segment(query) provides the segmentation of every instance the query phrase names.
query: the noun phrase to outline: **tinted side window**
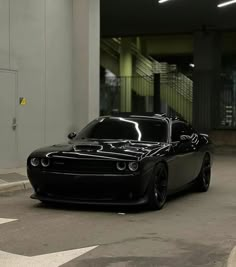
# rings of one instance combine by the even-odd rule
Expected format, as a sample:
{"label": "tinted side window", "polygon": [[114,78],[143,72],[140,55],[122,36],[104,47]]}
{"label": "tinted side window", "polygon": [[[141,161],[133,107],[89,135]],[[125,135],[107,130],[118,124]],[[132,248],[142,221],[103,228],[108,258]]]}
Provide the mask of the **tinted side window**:
{"label": "tinted side window", "polygon": [[173,142],[180,141],[180,136],[182,135],[186,135],[190,134],[188,133],[186,124],[181,122],[176,122],[172,124],[172,140]]}

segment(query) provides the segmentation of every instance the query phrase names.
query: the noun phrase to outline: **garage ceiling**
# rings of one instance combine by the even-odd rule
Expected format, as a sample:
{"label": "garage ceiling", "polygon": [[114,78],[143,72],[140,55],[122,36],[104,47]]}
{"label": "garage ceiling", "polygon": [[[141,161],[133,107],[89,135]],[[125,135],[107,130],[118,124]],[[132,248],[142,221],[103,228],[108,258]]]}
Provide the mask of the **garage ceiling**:
{"label": "garage ceiling", "polygon": [[101,33],[103,37],[142,35],[152,35],[170,33],[189,33],[204,28],[220,30],[236,30],[236,4],[231,5],[223,8],[218,8],[216,5],[226,0],[171,0],[160,5],[157,0],[101,0]]}

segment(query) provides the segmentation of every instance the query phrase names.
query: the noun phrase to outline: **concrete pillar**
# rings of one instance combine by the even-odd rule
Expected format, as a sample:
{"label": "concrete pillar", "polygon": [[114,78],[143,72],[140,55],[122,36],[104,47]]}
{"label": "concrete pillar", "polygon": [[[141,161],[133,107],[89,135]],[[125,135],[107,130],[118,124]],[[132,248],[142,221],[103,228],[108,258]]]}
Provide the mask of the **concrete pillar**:
{"label": "concrete pillar", "polygon": [[208,131],[215,127],[217,123],[218,115],[218,110],[220,82],[221,56],[221,37],[219,32],[213,32],[204,31],[200,32],[196,32],[194,37],[194,62],[195,66],[194,70],[193,79],[194,84],[193,87],[193,126],[202,131]]}
{"label": "concrete pillar", "polygon": [[160,80],[161,82],[160,74],[154,74],[154,94],[153,101],[154,101],[153,105],[153,109],[155,113],[161,113],[161,84]]}
{"label": "concrete pillar", "polygon": [[142,52],[142,48],[141,39],[140,37],[136,37],[136,46],[139,51]]}
{"label": "concrete pillar", "polygon": [[99,116],[99,88],[100,83],[99,79],[100,65],[100,0],[73,0],[73,74],[73,86],[74,126],[78,131],[85,126],[90,121]]}
{"label": "concrete pillar", "polygon": [[123,37],[121,41],[120,62],[120,66],[121,86],[121,96],[120,100],[121,102],[120,104],[121,112],[131,112],[132,110],[132,98],[131,100],[132,94],[132,78],[131,80],[132,74],[132,55],[130,50],[130,46],[129,39],[124,38]]}

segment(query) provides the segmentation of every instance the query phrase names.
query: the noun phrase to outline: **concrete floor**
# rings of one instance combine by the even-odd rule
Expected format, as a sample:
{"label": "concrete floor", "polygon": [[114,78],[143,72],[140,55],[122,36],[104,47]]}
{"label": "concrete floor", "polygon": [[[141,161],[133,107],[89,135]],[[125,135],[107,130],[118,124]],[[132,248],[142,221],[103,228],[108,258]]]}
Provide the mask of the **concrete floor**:
{"label": "concrete floor", "polygon": [[[219,267],[224,265],[231,250],[236,244],[236,155],[220,155],[216,156],[212,177],[212,183],[209,193],[183,193],[171,198],[163,210],[155,212],[146,211],[142,209],[103,208],[88,208],[65,206],[46,207],[33,200],[29,199],[30,191],[0,197],[0,218],[10,218],[19,220],[0,225],[0,266],[4,266],[1,262],[1,251],[28,256],[32,256],[98,245],[97,248],[63,265],[67,267],[75,266],[84,267],[142,266],[181,267]],[[7,260],[3,263],[10,266]]]}

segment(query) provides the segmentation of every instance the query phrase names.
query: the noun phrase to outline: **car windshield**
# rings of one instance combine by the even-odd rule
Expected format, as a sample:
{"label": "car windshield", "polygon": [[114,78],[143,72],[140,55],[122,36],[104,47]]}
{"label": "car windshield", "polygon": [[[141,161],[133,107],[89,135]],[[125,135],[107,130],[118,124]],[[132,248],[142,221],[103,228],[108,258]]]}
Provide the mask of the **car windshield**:
{"label": "car windshield", "polygon": [[165,142],[167,141],[167,123],[163,120],[143,118],[100,118],[93,121],[84,128],[77,136],[76,140],[87,139],[110,139],[108,140],[120,139],[140,141]]}

